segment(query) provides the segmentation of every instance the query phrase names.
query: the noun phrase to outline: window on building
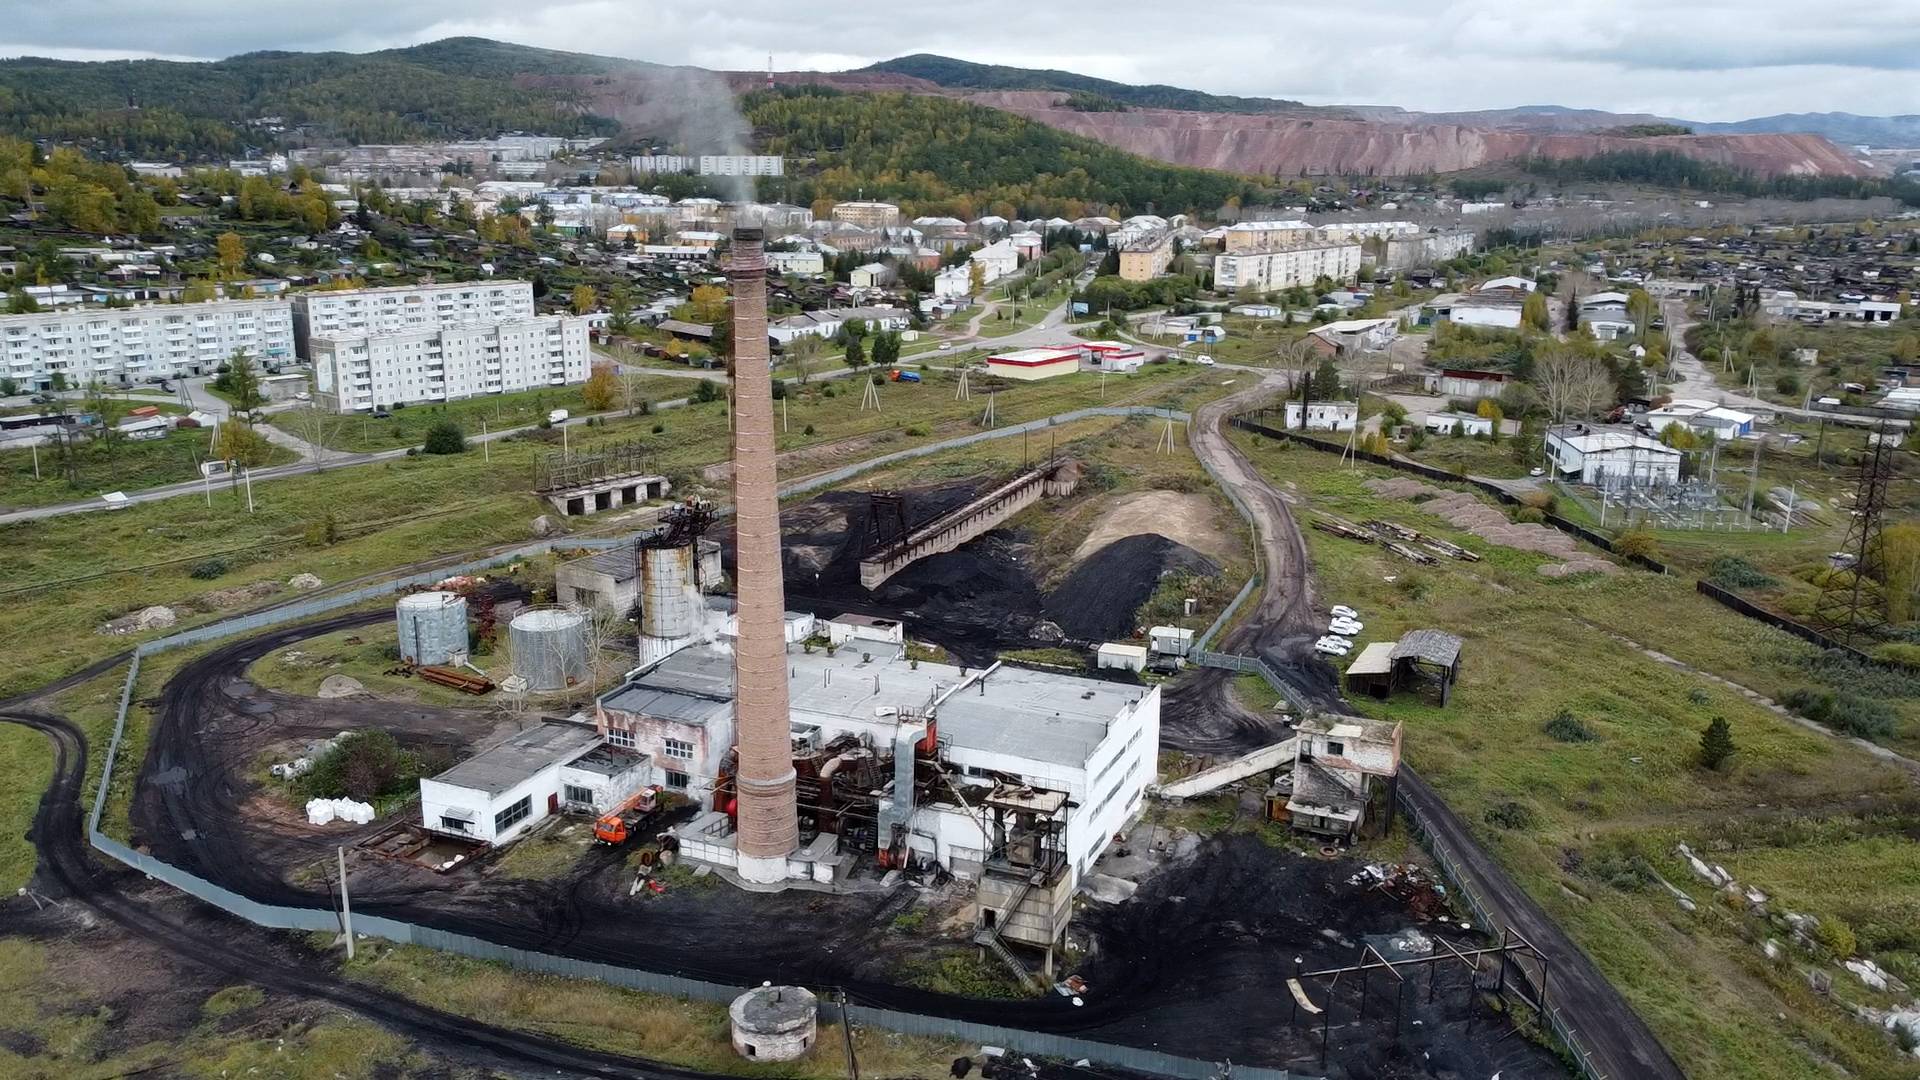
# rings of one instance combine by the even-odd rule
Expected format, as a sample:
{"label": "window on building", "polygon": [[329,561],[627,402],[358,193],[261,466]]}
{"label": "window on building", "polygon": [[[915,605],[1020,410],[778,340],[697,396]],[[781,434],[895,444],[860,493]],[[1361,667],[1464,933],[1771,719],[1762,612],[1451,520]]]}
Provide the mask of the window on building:
{"label": "window on building", "polygon": [[690,742],[667,737],[664,741],[664,751],[666,756],[683,760],[692,760],[694,753],[694,745]]}
{"label": "window on building", "polygon": [[1326,745],[1326,755],[1332,757],[1339,757],[1344,756],[1344,743],[1335,741],[1329,741]]}
{"label": "window on building", "polygon": [[591,805],[594,801],[594,792],[589,788],[571,784],[563,785],[563,799],[570,804]]}
{"label": "window on building", "polygon": [[531,809],[531,796],[525,796],[495,815],[495,831],[496,835],[507,830],[530,815]]}
{"label": "window on building", "polygon": [[668,770],[665,774],[667,788],[684,791],[689,785],[689,776],[683,772]]}
{"label": "window on building", "polygon": [[466,833],[472,824],[466,820],[450,816],[443,816],[441,820],[442,828],[450,831]]}
{"label": "window on building", "polygon": [[618,747],[631,748],[635,747],[635,738],[631,731],[614,728],[608,728],[607,737],[610,744]]}

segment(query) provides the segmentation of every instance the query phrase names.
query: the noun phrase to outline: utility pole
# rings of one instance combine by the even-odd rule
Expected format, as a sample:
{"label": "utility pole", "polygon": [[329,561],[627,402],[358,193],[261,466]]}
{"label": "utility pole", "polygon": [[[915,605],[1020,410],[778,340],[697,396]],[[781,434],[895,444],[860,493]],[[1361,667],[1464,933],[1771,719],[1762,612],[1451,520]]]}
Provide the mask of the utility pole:
{"label": "utility pole", "polygon": [[846,1049],[849,1080],[859,1080],[858,1064],[853,1039],[853,1019],[848,998],[843,987],[839,993],[843,1035]]}
{"label": "utility pole", "polygon": [[351,961],[355,954],[354,934],[352,929],[350,901],[348,891],[348,884],[344,856],[344,846],[339,846],[337,849],[338,871],[340,887],[341,919],[343,932],[346,942],[347,956]]}
{"label": "utility pole", "polygon": [[483,462],[490,463],[490,442],[487,437],[488,431],[486,420],[482,416],[481,420],[483,432],[482,436],[483,454]]}
{"label": "utility pole", "polygon": [[254,513],[254,503],[251,491],[251,469],[246,467],[243,471],[243,477],[245,484],[248,510],[249,514]]}
{"label": "utility pole", "polygon": [[1755,440],[1754,456],[1746,500],[1746,512],[1750,522],[1752,515],[1760,465],[1761,450],[1764,442],[1763,438]]}
{"label": "utility pole", "polygon": [[34,475],[36,481],[41,480],[41,475],[38,457],[38,443],[36,442],[31,445]]}

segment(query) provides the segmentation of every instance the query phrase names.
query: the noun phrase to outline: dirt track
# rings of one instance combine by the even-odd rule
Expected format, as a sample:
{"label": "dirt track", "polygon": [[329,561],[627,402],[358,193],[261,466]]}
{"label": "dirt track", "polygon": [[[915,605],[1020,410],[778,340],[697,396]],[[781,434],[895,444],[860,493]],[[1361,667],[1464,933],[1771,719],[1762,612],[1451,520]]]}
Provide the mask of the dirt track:
{"label": "dirt track", "polygon": [[[1580,948],[1477,842],[1461,820],[1409,765],[1401,765],[1401,788],[1498,922],[1515,929],[1552,958],[1550,999],[1572,1022],[1603,1075],[1622,1080],[1681,1080],[1681,1071],[1653,1033]],[[1330,668],[1310,651],[1314,622],[1305,543],[1284,499],[1225,437],[1224,420],[1272,390],[1266,384],[1200,408],[1189,435],[1195,450],[1241,498],[1255,518],[1267,580],[1250,616],[1221,644],[1226,651],[1257,654],[1275,665],[1287,680],[1325,675],[1297,688],[1312,708],[1344,709]],[[1263,725],[1231,699],[1223,671],[1202,671],[1169,699],[1164,743],[1177,746],[1176,735],[1206,752],[1223,752],[1255,739]]]}

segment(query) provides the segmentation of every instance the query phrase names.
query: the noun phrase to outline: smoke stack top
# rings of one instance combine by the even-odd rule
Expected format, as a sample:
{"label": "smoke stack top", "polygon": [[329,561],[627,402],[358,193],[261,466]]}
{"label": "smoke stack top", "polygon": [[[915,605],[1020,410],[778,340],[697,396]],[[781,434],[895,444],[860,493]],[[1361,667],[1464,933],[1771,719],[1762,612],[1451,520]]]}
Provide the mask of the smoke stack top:
{"label": "smoke stack top", "polygon": [[732,234],[733,240],[737,243],[745,243],[758,244],[764,242],[764,227],[757,225],[741,225],[734,228]]}

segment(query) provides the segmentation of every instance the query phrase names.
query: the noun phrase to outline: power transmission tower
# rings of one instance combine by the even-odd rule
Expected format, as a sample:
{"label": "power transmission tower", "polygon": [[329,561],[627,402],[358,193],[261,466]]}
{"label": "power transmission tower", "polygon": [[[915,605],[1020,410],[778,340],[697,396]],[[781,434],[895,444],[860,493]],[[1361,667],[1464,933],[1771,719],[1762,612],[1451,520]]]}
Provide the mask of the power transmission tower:
{"label": "power transmission tower", "polygon": [[1885,601],[1879,586],[1868,581],[1884,581],[1881,533],[1891,467],[1892,440],[1887,437],[1884,423],[1877,426],[1862,457],[1849,529],[1842,550],[1847,563],[1827,576],[1813,614],[1813,627],[1850,646],[1858,639],[1870,638],[1887,624]]}

